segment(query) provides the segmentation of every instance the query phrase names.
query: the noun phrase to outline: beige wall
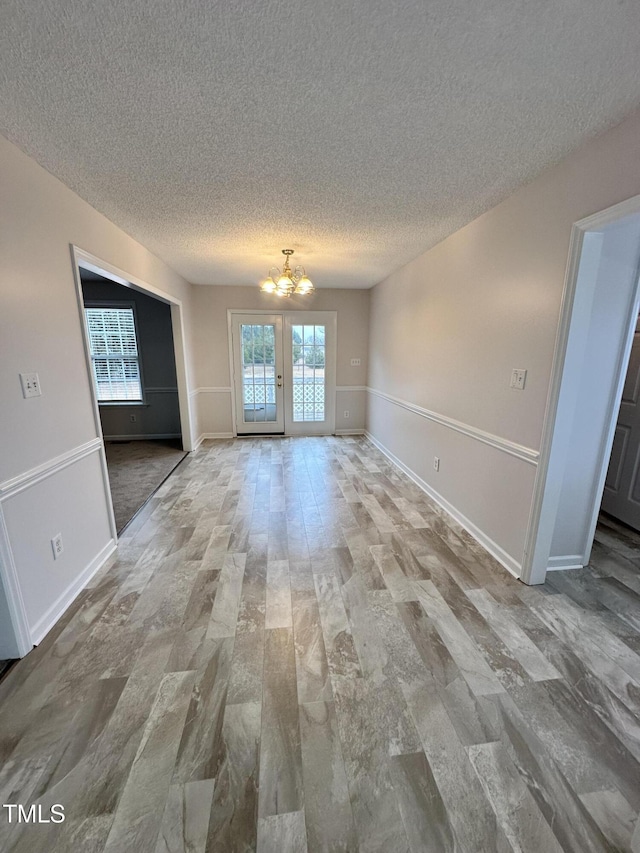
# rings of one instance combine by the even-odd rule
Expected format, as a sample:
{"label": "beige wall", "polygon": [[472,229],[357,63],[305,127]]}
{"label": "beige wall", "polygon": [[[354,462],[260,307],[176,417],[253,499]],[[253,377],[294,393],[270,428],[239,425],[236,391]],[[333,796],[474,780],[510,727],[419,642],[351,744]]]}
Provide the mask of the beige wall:
{"label": "beige wall", "polygon": [[[367,372],[369,305],[370,292],[366,290],[321,289],[308,298],[293,297],[284,303],[276,297],[262,294],[257,286],[250,287],[198,286],[193,287],[194,337],[196,353],[196,370],[194,383],[199,389],[197,406],[200,435],[232,434],[233,430],[230,396],[231,379],[230,375],[227,309],[262,310],[312,310],[337,312],[337,386],[366,386]],[[365,408],[365,391],[338,390],[336,430],[362,430],[364,426]],[[351,358],[361,358],[360,366],[351,366]],[[350,411],[349,421],[342,417],[345,408]]]}
{"label": "beige wall", "polygon": [[[59,615],[109,548],[111,540],[106,499],[102,485],[100,454],[95,447],[96,432],[70,253],[70,243],[183,301],[187,341],[191,335],[190,285],[146,249],[124,233],[10,143],[0,137],[0,393],[2,401],[0,457],[0,523],[0,553],[2,586],[8,585],[8,572],[17,577],[31,632],[39,636]],[[38,371],[43,396],[26,400],[22,397],[19,372]],[[53,560],[50,538],[62,532],[64,552],[58,561]]]}
{"label": "beige wall", "polygon": [[[548,389],[572,222],[640,193],[640,115],[636,114],[608,133],[596,139],[502,203],[372,289],[369,386],[385,395],[370,394],[368,424],[370,433],[439,496],[516,572],[521,561]],[[522,393],[509,388],[511,368],[528,369],[526,388]],[[433,455],[441,457],[440,472],[433,470]]]}
{"label": "beige wall", "polygon": [[[580,150],[522,190],[370,291],[320,290],[309,300],[291,300],[285,307],[338,311],[337,386],[368,386],[368,427],[372,435],[517,572],[528,518],[572,222],[640,192],[640,116],[636,115]],[[31,631],[38,636],[55,620],[104,556],[111,543],[106,498],[101,489],[101,470],[69,250],[70,243],[183,301],[189,379],[196,435],[231,432],[226,309],[266,309],[275,303],[255,288],[191,287],[167,266],[4,139],[0,138],[0,391],[2,398],[0,461],[0,607],[2,613],[9,574],[17,579]],[[358,429],[365,416],[365,392],[339,390],[338,413],[350,407],[352,418],[336,427]],[[44,395],[30,400],[22,399],[18,373],[37,370]],[[515,392],[507,387],[513,366],[529,370],[525,392]],[[49,539],[61,531],[65,549],[62,559],[53,562]],[[441,456],[441,471],[433,472],[433,455]],[[360,367],[351,367],[350,358],[361,358]]]}

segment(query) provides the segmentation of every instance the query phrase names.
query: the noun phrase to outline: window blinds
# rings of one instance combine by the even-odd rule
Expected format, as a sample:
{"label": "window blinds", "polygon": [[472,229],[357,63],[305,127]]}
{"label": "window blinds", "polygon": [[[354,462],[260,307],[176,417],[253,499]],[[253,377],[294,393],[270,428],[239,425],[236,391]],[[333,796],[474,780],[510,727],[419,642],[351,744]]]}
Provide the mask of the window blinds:
{"label": "window blinds", "polygon": [[114,307],[102,308],[85,308],[90,345],[92,363],[98,401],[142,401],[142,391],[133,308],[128,307],[118,308]]}

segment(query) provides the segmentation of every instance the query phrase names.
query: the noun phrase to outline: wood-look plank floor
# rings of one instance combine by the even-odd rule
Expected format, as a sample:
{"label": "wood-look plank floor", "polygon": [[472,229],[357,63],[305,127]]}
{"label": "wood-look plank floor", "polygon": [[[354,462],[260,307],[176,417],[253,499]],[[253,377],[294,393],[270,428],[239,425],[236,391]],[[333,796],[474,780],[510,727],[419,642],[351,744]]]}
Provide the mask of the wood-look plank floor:
{"label": "wood-look plank floor", "polygon": [[64,805],[66,820],[60,824],[8,824],[6,809],[0,816],[0,849],[19,853],[227,851],[480,851],[580,852],[640,850],[640,606],[640,537],[609,524],[601,525],[589,569],[553,574],[544,587],[528,588],[515,580],[367,442],[360,438],[255,439],[209,442],[183,463],[127,529],[115,555],[36,650],[17,665],[0,685],[0,803],[38,804],[46,818],[53,803]]}

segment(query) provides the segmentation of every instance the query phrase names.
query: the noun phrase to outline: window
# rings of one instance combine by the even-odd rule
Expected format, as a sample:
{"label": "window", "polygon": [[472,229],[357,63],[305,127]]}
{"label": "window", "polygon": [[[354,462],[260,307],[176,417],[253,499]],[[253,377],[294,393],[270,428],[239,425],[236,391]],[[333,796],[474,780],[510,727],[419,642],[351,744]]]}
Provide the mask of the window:
{"label": "window", "polygon": [[98,402],[123,402],[130,401],[139,402],[143,400],[138,348],[133,307],[129,306],[85,307],[93,373]]}
{"label": "window", "polygon": [[293,421],[325,421],[325,325],[293,325],[292,331],[293,395]]}

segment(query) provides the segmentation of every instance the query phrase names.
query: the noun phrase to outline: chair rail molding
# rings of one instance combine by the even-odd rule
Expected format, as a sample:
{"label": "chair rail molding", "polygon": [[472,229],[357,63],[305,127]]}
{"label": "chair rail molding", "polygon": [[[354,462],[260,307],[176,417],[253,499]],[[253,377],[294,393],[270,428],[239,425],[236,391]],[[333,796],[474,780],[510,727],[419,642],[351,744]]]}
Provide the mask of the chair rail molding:
{"label": "chair rail molding", "polygon": [[103,443],[101,438],[97,437],[85,443],[77,446],[14,477],[0,483],[0,501],[5,500],[18,493],[36,484],[95,452],[99,452]]}
{"label": "chair rail molding", "polygon": [[428,420],[439,424],[483,443],[532,465],[537,466],[540,455],[539,451],[511,441],[473,426],[401,399],[374,388],[368,387],[368,392],[372,395],[378,397]]}
{"label": "chair rail molding", "polygon": [[199,394],[232,393],[232,388],[229,386],[202,386],[194,389],[189,392],[189,397],[194,397]]}

